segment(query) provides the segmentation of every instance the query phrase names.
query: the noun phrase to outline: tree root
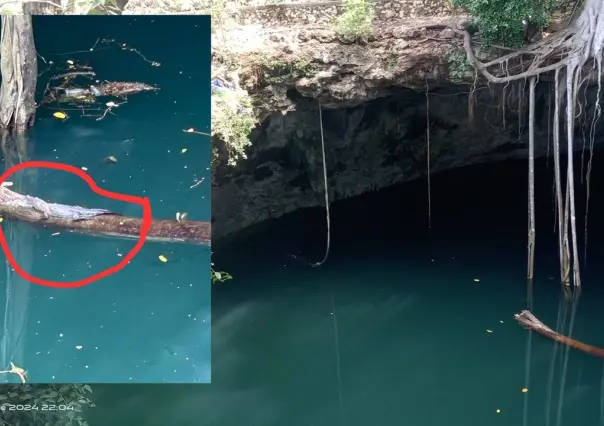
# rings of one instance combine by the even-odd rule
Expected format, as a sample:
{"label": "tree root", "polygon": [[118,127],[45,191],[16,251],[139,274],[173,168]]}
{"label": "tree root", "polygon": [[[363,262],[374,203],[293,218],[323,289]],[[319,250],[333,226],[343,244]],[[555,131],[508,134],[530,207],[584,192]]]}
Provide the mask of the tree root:
{"label": "tree root", "polygon": [[604,349],[589,345],[576,340],[558,333],[548,327],[538,319],[528,310],[524,310],[519,314],[515,314],[514,317],[519,323],[527,328],[555,341],[596,357],[604,358]]}
{"label": "tree root", "polygon": [[[62,229],[91,235],[124,238],[139,238],[142,225],[142,220],[138,218],[126,217],[119,214],[107,211],[81,208],[74,206],[65,206],[49,203],[34,197],[19,194],[2,186],[0,190],[0,215],[11,219],[23,221],[46,227]],[[209,222],[166,220],[153,220],[147,234],[147,241],[160,242],[178,242],[194,244],[209,244],[211,240],[211,226]],[[82,216],[72,218],[67,215],[58,213],[58,209],[76,209]]]}

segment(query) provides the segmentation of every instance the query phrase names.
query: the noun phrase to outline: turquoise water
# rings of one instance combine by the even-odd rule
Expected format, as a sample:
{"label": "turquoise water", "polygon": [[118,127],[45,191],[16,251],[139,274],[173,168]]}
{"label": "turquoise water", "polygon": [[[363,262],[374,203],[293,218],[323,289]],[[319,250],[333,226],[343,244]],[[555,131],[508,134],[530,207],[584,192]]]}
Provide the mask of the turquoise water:
{"label": "turquoise water", "polygon": [[[148,425],[259,426],[342,426],[541,425],[570,426],[603,424],[603,361],[572,349],[567,353],[548,339],[525,331],[512,317],[527,306],[526,263],[526,162],[473,168],[437,176],[432,179],[432,230],[427,230],[427,192],[425,180],[332,205],[333,245],[327,264],[311,269],[298,260],[304,255],[311,263],[322,259],[325,240],[323,211],[317,208],[296,213],[230,245],[215,244],[215,264],[235,276],[233,280],[213,288],[212,384],[205,386],[95,386],[92,391],[98,406],[85,412],[92,426],[144,424]],[[604,233],[599,217],[604,213],[601,185],[604,175],[597,166],[593,176],[589,254],[584,272],[584,291],[578,302],[571,334],[578,340],[604,347],[601,280]],[[558,322],[560,295],[551,203],[551,172],[542,165],[538,188],[536,276],[532,312],[553,329]],[[560,325],[570,326],[570,314]],[[600,165],[602,155],[593,161]]]}
{"label": "turquoise water", "polygon": [[[207,133],[210,125],[209,17],[193,17],[34,17],[34,27],[41,71],[50,60],[57,64],[68,60],[92,66],[101,80],[138,81],[161,87],[160,92],[136,94],[102,120],[82,116],[76,108],[60,107],[70,118],[62,122],[51,116],[57,109],[41,108],[28,139],[30,159],[57,162],[84,168],[102,189],[149,198],[154,218],[175,219],[177,212],[188,212],[188,220],[210,221],[209,137],[182,132],[191,127]],[[4,331],[1,365],[13,362],[29,371],[29,382],[114,383],[206,383],[210,381],[210,247],[171,243],[147,243],[124,270],[79,289],[58,289],[29,284],[12,272],[2,283]],[[77,281],[115,265],[134,245],[136,241],[85,236],[4,222],[3,227],[19,265],[36,277],[58,281]],[[141,217],[142,207],[97,196],[81,178],[67,172],[45,169],[30,169],[12,176],[19,191],[53,202],[109,209],[128,216]],[[90,51],[99,37],[130,45],[150,60],[162,63],[153,67],[134,52],[99,43]],[[106,164],[103,159],[114,155],[117,164]],[[169,260],[164,263],[158,259],[161,254]],[[38,86],[44,89],[44,76]],[[192,188],[203,177],[206,181]],[[17,377],[3,376],[12,382]]]}

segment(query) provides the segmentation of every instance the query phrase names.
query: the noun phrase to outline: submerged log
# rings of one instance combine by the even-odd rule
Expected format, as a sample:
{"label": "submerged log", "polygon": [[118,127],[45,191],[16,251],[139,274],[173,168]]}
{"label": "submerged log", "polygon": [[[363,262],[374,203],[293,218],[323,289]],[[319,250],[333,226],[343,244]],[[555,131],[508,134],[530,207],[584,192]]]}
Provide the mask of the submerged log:
{"label": "submerged log", "polygon": [[[0,216],[48,227],[68,230],[84,234],[139,239],[142,224],[142,220],[138,218],[128,217],[104,209],[89,209],[77,206],[49,203],[36,197],[20,194],[10,190],[3,185],[0,189]],[[164,242],[179,242],[195,244],[209,244],[211,240],[211,226],[208,222],[167,220],[153,220],[147,235],[147,241]]]}
{"label": "submerged log", "polygon": [[519,314],[515,314],[514,317],[518,322],[526,327],[530,330],[535,331],[555,341],[563,344],[575,349],[600,358],[604,358],[604,349],[589,345],[576,340],[558,333],[546,326],[529,311],[524,310]]}

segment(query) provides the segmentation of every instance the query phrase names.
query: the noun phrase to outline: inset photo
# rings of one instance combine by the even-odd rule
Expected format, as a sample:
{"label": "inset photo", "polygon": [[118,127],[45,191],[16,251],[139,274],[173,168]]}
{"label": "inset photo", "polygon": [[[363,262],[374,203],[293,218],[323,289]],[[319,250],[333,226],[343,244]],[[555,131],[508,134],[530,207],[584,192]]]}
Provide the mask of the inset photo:
{"label": "inset photo", "polygon": [[210,136],[211,79],[210,16],[33,16],[2,15],[0,122],[1,151],[4,162],[0,176],[0,242],[6,270],[0,276],[0,319],[3,331],[0,347],[0,381],[10,383],[210,383],[210,223],[211,159]]}

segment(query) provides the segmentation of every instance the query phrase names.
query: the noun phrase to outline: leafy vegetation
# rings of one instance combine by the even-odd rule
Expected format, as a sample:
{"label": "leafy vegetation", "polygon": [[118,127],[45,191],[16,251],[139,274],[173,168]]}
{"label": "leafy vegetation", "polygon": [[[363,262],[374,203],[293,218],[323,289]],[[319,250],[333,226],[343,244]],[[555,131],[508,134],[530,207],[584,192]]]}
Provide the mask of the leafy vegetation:
{"label": "leafy vegetation", "polygon": [[[245,90],[239,88],[218,93],[212,93],[212,136],[216,135],[219,139],[225,143],[228,153],[228,165],[233,166],[241,159],[247,158],[245,151],[247,147],[251,145],[250,136],[251,131],[256,125],[257,121],[253,113],[251,98]],[[214,151],[214,159],[216,156],[216,151]]]}
{"label": "leafy vegetation", "polygon": [[314,68],[310,60],[301,58],[296,59],[291,61],[275,60],[266,59],[261,65],[265,69],[264,76],[268,83],[276,84],[280,84],[290,80],[293,80],[304,77],[309,77],[313,75]]}
{"label": "leafy vegetation", "polygon": [[[90,385],[77,384],[45,385],[23,384],[4,384],[0,396],[0,406],[2,406],[2,424],[13,426],[88,426],[88,422],[80,415],[85,407],[94,407],[94,403],[88,398],[92,392]],[[15,406],[15,410],[8,410],[6,406]]]}
{"label": "leafy vegetation", "polygon": [[335,28],[337,34],[343,38],[353,40],[367,40],[372,33],[373,10],[370,4],[367,0],[344,0],[344,13],[336,19]]}
{"label": "leafy vegetation", "polygon": [[221,283],[232,279],[233,277],[229,274],[227,272],[221,271],[215,271],[212,267],[211,272],[211,278],[212,284]]}
{"label": "leafy vegetation", "polygon": [[530,24],[540,28],[547,26],[550,15],[557,2],[556,0],[478,0],[451,0],[452,5],[467,10],[472,19],[472,23],[481,34],[484,42],[488,44],[498,44],[508,46],[518,46],[523,45],[525,24]]}
{"label": "leafy vegetation", "polygon": [[448,67],[449,75],[452,80],[462,80],[467,72],[473,70],[472,64],[465,53],[457,50],[452,49],[447,53],[446,58],[448,63]]}

